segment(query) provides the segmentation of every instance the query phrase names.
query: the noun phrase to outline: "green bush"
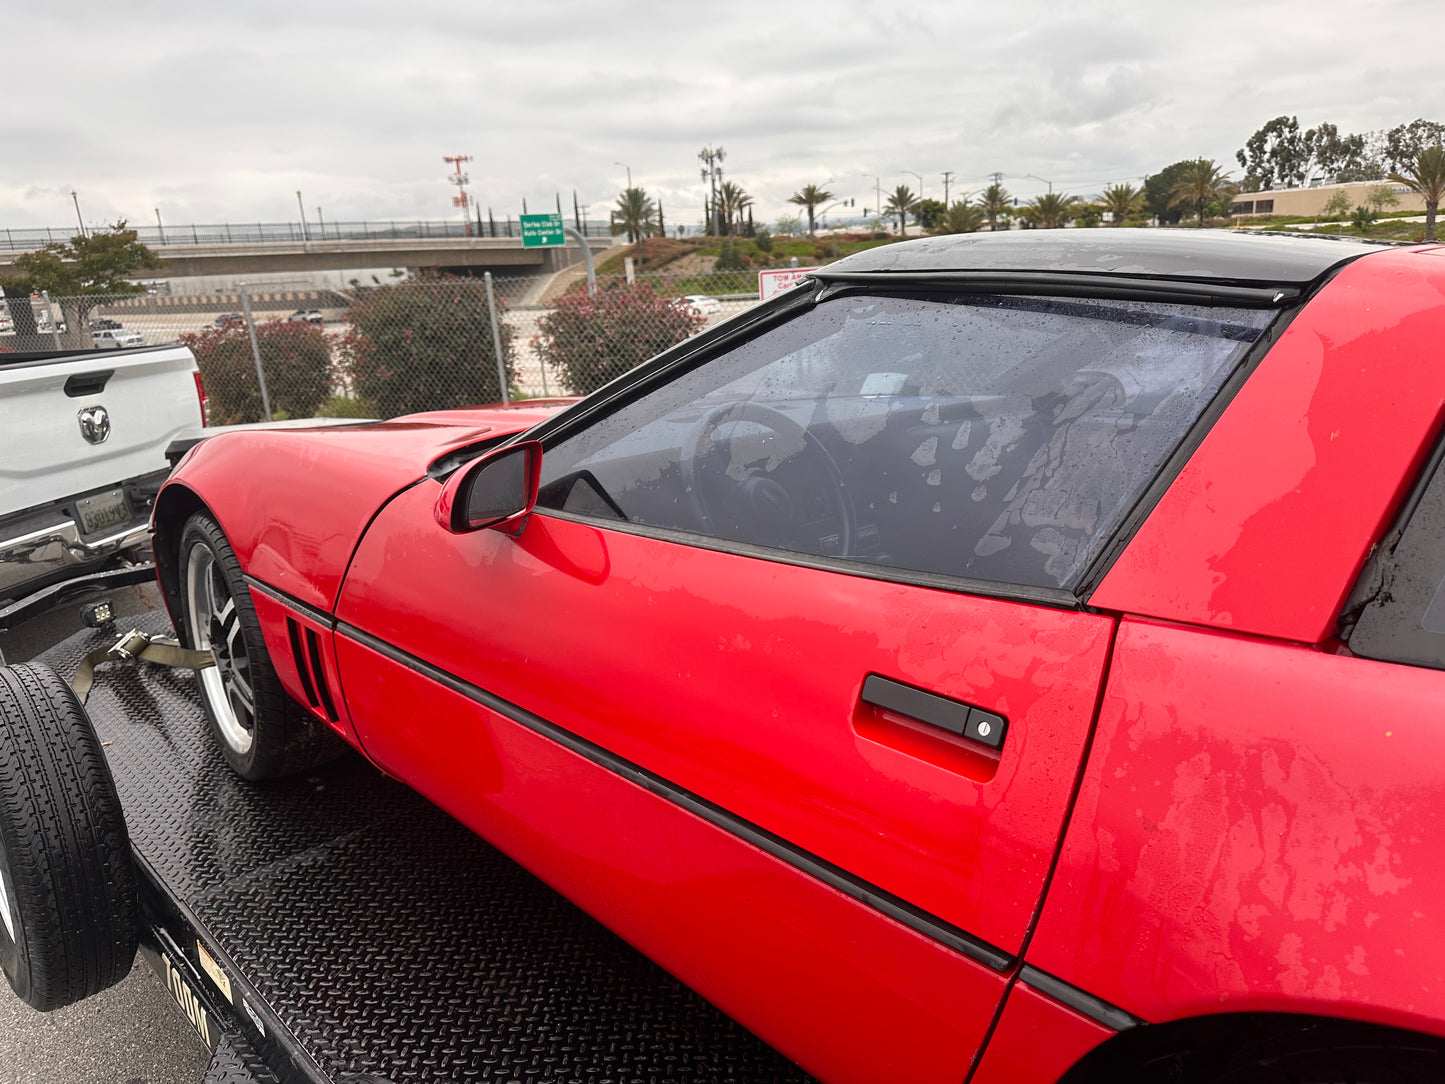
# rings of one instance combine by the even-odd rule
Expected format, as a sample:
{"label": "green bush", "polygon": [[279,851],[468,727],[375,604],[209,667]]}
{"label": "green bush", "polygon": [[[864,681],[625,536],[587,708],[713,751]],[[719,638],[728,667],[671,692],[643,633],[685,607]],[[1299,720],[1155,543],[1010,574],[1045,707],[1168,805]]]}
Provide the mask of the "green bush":
{"label": "green bush", "polygon": [[748,269],[750,264],[732,241],[724,241],[721,246],[720,251],[713,269],[715,272],[740,271]]}
{"label": "green bush", "polygon": [[542,360],[560,375],[564,385],[579,394],[588,394],[700,329],[706,320],[683,300],[659,296],[649,283],[642,281],[631,285],[619,284],[590,298],[583,292],[563,296],[555,309],[539,321],[539,334],[533,342]]}
{"label": "green bush", "polygon": [[773,246],[773,239],[770,233],[764,228],[759,228],[756,232],[754,239],[754,243],[758,250],[765,253],[771,253]]}
{"label": "green bush", "polygon": [[[357,396],[373,404],[378,416],[385,418],[422,411],[460,407],[500,401],[502,396],[484,281],[435,276],[416,281],[371,289],[351,305],[348,315],[353,328],[341,341],[346,370]],[[509,389],[516,379],[511,328],[501,323],[500,340]],[[501,298],[496,298],[499,318],[504,307]]]}
{"label": "green bush", "polygon": [[[307,418],[315,416],[320,405],[331,395],[333,382],[328,338],[320,327],[305,323],[274,319],[256,325],[256,337],[273,417]],[[178,342],[190,348],[196,358],[209,400],[209,419],[212,426],[251,423],[265,420],[249,335],[244,323],[179,335]]]}

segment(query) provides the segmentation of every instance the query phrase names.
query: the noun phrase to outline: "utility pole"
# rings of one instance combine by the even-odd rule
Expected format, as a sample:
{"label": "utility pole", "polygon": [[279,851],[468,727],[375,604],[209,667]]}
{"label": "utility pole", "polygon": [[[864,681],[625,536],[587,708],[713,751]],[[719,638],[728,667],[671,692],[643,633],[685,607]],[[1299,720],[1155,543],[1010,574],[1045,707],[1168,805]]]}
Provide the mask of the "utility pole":
{"label": "utility pole", "polygon": [[943,171],[944,197],[945,210],[949,205],[949,190],[951,178],[954,171]]}
{"label": "utility pole", "polygon": [[462,164],[473,160],[470,155],[456,155],[454,156],[443,156],[442,160],[454,166],[454,173],[448,178],[449,182],[457,187],[459,191],[458,195],[452,198],[453,205],[461,209],[466,237],[472,236],[471,220],[468,211],[470,200],[465,186],[469,183],[469,176],[462,172]]}

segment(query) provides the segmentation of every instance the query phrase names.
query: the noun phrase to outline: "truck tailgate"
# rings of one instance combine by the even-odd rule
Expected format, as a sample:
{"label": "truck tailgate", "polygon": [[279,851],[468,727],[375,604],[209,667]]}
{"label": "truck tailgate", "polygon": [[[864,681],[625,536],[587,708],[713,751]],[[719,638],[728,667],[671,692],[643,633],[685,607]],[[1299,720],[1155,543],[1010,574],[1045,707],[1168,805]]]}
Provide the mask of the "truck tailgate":
{"label": "truck tailgate", "polygon": [[[5,366],[0,358],[0,429],[4,430],[5,455],[0,457],[0,515],[167,468],[165,448],[177,434],[200,423],[200,406],[194,379],[195,361],[184,347],[84,354],[69,358],[24,361]],[[104,440],[94,444],[83,434],[80,414],[92,407],[103,407],[110,430]]]}

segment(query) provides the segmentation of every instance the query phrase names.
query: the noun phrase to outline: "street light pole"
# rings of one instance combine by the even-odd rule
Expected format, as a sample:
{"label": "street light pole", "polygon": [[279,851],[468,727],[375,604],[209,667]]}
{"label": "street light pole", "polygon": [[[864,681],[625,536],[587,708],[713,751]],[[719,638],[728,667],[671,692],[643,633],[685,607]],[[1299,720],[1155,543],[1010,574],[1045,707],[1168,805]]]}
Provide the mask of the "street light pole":
{"label": "street light pole", "polygon": [[303,240],[309,240],[309,234],[304,213],[304,207],[301,190],[297,190],[296,195],[298,202],[298,209],[300,213],[303,236]]}
{"label": "street light pole", "polygon": [[82,236],[87,236],[86,230],[78,203],[78,197],[76,191],[72,190],[72,196],[76,211],[80,231]]}
{"label": "street light pole", "polygon": [[166,242],[161,217],[158,207],[154,209],[156,215],[160,244],[165,246]]}
{"label": "street light pole", "polygon": [[909,170],[904,170],[903,172],[909,175],[915,176],[919,180],[920,184],[919,199],[922,200],[924,193],[923,189],[924,183],[922,175]]}
{"label": "street light pole", "polygon": [[613,164],[623,166],[626,171],[627,179],[627,188],[632,189],[632,183],[630,165],[615,160]]}
{"label": "street light pole", "polygon": [[1028,173],[1023,176],[1039,180],[1044,180],[1048,188],[1049,194],[1052,194],[1052,182],[1039,176]]}

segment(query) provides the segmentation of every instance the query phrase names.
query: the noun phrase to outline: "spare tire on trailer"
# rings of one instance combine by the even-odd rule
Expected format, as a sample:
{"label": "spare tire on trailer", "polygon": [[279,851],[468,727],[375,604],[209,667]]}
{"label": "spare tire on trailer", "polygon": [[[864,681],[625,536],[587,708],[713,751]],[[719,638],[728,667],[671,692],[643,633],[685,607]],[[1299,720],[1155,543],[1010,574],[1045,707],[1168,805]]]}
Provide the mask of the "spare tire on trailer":
{"label": "spare tire on trailer", "polygon": [[71,688],[46,666],[0,667],[0,968],[18,996],[35,1009],[49,1012],[113,985],[129,973],[137,948],[138,926],[137,880],[121,805],[97,735]]}

